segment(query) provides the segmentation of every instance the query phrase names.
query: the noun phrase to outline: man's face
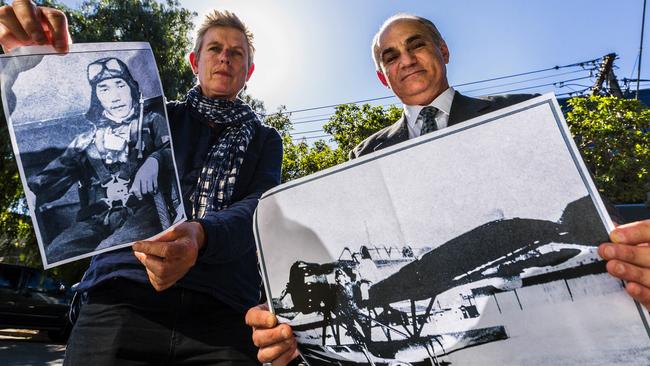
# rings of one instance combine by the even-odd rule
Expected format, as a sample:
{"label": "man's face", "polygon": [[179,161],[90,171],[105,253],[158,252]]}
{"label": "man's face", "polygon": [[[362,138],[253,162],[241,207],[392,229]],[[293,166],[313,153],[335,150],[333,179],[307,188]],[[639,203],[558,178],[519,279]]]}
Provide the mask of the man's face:
{"label": "man's face", "polygon": [[242,89],[252,73],[252,68],[248,66],[249,54],[248,44],[244,33],[235,28],[218,26],[208,29],[203,38],[200,50],[198,55],[193,53],[190,56],[193,71],[197,74],[200,86],[204,96],[213,99],[222,98],[233,100]]}
{"label": "man's face", "polygon": [[387,85],[403,103],[410,105],[427,105],[449,87],[446,75],[446,65],[449,60],[449,52],[443,40],[439,47],[434,41],[432,36],[426,27],[417,21],[409,19],[401,19],[392,23],[380,34],[378,43],[380,71],[385,77]]}
{"label": "man's face", "polygon": [[120,78],[111,78],[99,82],[96,86],[96,94],[104,110],[114,117],[120,119],[128,117],[133,106],[133,102],[130,88],[126,81]]}

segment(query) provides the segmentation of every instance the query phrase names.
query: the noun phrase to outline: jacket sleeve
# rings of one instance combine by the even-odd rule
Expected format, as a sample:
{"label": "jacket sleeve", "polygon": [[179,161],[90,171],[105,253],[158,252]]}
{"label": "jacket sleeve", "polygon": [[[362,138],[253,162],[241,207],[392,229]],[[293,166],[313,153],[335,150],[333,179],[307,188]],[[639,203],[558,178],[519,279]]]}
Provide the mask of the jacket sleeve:
{"label": "jacket sleeve", "polygon": [[167,167],[173,166],[171,153],[172,154],[170,142],[170,136],[166,121],[164,117],[157,113],[150,113],[151,122],[150,127],[152,129],[151,136],[153,143],[153,151],[149,156],[158,160],[160,166]]}
{"label": "jacket sleeve", "polygon": [[37,206],[53,201],[61,197],[69,189],[72,184],[79,182],[85,156],[84,150],[92,141],[92,134],[83,134],[76,137],[60,156],[51,161],[41,172],[33,176],[28,179],[28,187],[37,196]]}
{"label": "jacket sleeve", "polygon": [[199,262],[215,264],[238,260],[242,256],[255,249],[255,243],[253,231],[253,215],[262,194],[266,191],[280,183],[282,158],[282,141],[277,131],[271,129],[263,143],[259,158],[252,178],[246,190],[246,195],[240,200],[231,204],[228,208],[218,211],[209,211],[203,219],[198,220],[204,228],[206,243],[198,259]]}

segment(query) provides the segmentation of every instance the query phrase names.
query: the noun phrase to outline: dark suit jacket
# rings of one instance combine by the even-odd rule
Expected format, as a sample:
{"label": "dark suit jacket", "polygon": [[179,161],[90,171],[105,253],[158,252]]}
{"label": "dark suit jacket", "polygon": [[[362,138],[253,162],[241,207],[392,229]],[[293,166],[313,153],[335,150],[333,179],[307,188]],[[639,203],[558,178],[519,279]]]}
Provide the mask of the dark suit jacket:
{"label": "dark suit jacket", "polygon": [[[468,97],[456,92],[453,99],[448,122],[448,126],[454,125],[475,117],[512,105],[529,99],[537,95],[525,94],[519,94],[503,95],[487,97],[481,99]],[[385,128],[370,136],[354,148],[349,154],[349,158],[352,159],[407,140],[409,138],[406,118],[403,114],[400,119],[392,125]]]}

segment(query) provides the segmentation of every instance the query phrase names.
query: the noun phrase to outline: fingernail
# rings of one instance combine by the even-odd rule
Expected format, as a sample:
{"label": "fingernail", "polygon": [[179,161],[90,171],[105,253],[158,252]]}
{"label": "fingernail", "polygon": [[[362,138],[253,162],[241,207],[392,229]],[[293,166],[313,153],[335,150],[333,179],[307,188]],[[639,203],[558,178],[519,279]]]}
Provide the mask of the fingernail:
{"label": "fingernail", "polygon": [[625,266],[621,264],[617,264],[615,267],[615,272],[620,275],[624,274],[625,272]]}
{"label": "fingernail", "polygon": [[619,231],[618,231],[615,230],[610,233],[610,237],[613,242],[618,243],[624,242],[625,239],[623,234]]}
{"label": "fingernail", "polygon": [[287,330],[289,329],[284,328],[281,333],[282,333],[283,338],[288,338],[290,335],[289,331]]}
{"label": "fingernail", "polygon": [[604,249],[605,259],[610,259],[615,257],[615,249],[612,247],[614,246],[608,246]]}

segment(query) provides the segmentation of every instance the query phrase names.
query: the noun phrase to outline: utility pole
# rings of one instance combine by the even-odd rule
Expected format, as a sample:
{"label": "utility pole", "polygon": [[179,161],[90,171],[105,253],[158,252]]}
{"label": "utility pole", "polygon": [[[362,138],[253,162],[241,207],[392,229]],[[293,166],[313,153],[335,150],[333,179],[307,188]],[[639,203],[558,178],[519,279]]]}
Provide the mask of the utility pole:
{"label": "utility pole", "polygon": [[642,20],[642,24],[640,42],[639,52],[638,63],[637,79],[636,96],[637,101],[639,98],[639,93],[641,69],[642,53],[643,47],[644,25],[645,21],[646,5],[646,0],[644,0],[643,5]]}
{"label": "utility pole", "polygon": [[616,97],[622,98],[623,94],[621,90],[615,75],[613,71],[613,67],[614,61],[617,56],[615,53],[611,53],[603,56],[601,64],[594,85],[591,90],[591,95],[595,95],[599,94],[602,88],[602,85],[606,80],[610,94]]}

